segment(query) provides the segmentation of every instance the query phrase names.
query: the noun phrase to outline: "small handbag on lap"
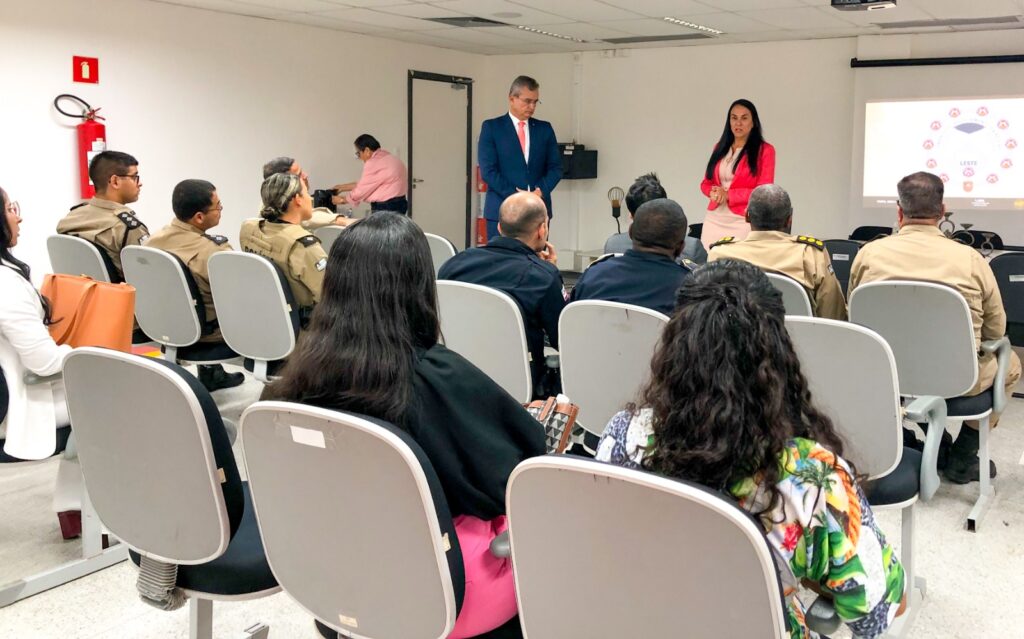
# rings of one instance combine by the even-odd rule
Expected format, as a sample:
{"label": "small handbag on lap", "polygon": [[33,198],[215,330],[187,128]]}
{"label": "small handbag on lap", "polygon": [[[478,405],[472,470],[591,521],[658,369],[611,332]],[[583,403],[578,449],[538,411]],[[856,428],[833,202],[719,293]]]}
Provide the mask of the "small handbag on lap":
{"label": "small handbag on lap", "polygon": [[580,407],[571,403],[567,397],[563,395],[556,397],[549,397],[545,400],[535,400],[525,405],[526,410],[544,426],[547,453],[562,453],[569,445],[578,413]]}
{"label": "small handbag on lap", "polygon": [[56,344],[68,344],[74,347],[89,346],[103,347],[130,353],[134,318],[135,288],[127,284],[113,284],[95,281],[88,277],[63,274],[46,274],[40,292],[50,301],[52,322],[48,328]]}

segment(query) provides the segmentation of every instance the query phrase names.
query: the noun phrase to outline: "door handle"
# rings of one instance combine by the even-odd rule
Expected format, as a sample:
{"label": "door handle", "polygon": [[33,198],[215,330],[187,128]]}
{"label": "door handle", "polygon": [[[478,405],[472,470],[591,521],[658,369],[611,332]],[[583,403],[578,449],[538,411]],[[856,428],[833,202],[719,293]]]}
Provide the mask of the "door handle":
{"label": "door handle", "polygon": [[423,179],[413,178],[412,181],[413,184],[418,184],[423,182],[424,181]]}

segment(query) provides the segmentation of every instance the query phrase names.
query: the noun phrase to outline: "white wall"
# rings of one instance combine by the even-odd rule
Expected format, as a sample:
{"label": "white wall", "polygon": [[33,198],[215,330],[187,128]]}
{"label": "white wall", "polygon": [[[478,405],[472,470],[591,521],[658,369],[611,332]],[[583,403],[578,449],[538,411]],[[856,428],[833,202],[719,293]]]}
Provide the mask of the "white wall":
{"label": "white wall", "polygon": [[[178,180],[197,177],[213,181],[226,206],[219,232],[236,241],[240,221],[258,212],[262,163],[279,154],[299,158],[316,188],[358,178],[362,164],[352,156],[352,141],[359,133],[372,132],[384,146],[406,158],[406,88],[408,68],[478,78],[484,57],[437,48],[386,41],[328,30],[136,0],[5,2],[0,27],[0,73],[5,91],[0,107],[5,152],[0,159],[0,185],[20,202],[25,220],[16,254],[35,268],[34,280],[50,268],[43,241],[70,206],[79,201],[74,123],[53,111],[52,99],[61,92],[79,95],[108,117],[109,148],[130,152],[139,159],[144,188],[133,208],[154,232],[171,220],[170,193]],[[100,85],[73,84],[71,80],[72,55],[100,57]]]}

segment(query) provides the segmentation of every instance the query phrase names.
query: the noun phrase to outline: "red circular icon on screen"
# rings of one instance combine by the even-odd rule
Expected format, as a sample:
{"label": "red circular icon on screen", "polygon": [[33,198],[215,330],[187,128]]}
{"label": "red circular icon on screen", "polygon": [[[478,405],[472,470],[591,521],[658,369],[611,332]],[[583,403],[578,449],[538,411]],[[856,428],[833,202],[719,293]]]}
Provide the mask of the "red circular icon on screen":
{"label": "red circular icon on screen", "polygon": [[935,143],[931,140],[926,140],[923,144],[923,148],[927,150],[929,150],[933,148]]}
{"label": "red circular icon on screen", "polygon": [[966,177],[973,177],[975,173],[974,169],[970,167],[967,167],[963,169],[963,175]]}
{"label": "red circular icon on screen", "polygon": [[996,174],[990,174],[987,178],[987,182],[991,184],[994,184],[998,182],[999,178]]}
{"label": "red circular icon on screen", "polygon": [[1009,123],[1006,119],[1002,119],[998,121],[997,126],[1000,129],[1004,130],[1008,128],[1009,127]]}
{"label": "red circular icon on screen", "polygon": [[1005,169],[1010,169],[1013,165],[1013,163],[1011,159],[1007,158],[1001,162],[1000,166]]}
{"label": "red circular icon on screen", "polygon": [[987,108],[988,107],[982,106],[977,109],[977,115],[984,117],[984,116],[988,115],[989,112]]}
{"label": "red circular icon on screen", "polygon": [[949,182],[950,179],[948,174],[944,173],[943,173],[939,176],[943,183]]}
{"label": "red circular icon on screen", "polygon": [[933,130],[937,131],[941,129],[941,122],[940,122],[936,120],[932,122],[930,126],[932,130]]}
{"label": "red circular icon on screen", "polygon": [[968,180],[963,182],[963,188],[965,192],[971,192],[973,189],[974,184],[973,181]]}
{"label": "red circular icon on screen", "polygon": [[928,159],[926,163],[927,168],[934,169],[937,165],[937,161],[934,159]]}
{"label": "red circular icon on screen", "polygon": [[1009,149],[1013,149],[1017,147],[1017,144],[1016,140],[1011,138],[1007,140],[1005,146]]}
{"label": "red circular icon on screen", "polygon": [[954,107],[949,112],[949,116],[954,118],[958,117],[961,113],[959,109]]}

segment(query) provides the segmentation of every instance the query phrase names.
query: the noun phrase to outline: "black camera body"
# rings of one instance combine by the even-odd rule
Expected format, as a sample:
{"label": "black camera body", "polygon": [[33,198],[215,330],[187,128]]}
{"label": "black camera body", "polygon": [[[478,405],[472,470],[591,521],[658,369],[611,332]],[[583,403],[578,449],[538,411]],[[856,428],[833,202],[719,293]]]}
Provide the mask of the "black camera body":
{"label": "black camera body", "polygon": [[316,208],[325,208],[336,212],[335,206],[331,198],[338,193],[332,189],[318,189],[313,191],[312,195],[313,207]]}

